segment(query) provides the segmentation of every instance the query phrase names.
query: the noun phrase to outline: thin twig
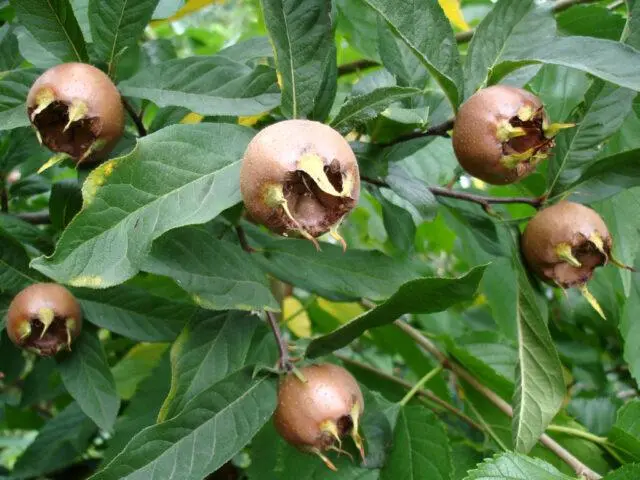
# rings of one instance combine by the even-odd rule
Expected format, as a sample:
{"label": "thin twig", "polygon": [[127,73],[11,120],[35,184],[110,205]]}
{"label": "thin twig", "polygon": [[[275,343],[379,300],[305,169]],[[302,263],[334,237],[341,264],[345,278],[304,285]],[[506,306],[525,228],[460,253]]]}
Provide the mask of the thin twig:
{"label": "thin twig", "polygon": [[15,216],[20,219],[28,223],[35,225],[45,225],[50,223],[50,215],[48,210],[42,210],[44,211],[32,212],[24,212],[16,214]]}
{"label": "thin twig", "polygon": [[277,320],[275,314],[269,311],[265,311],[268,322],[276,340],[279,352],[279,365],[282,370],[288,372],[293,370],[293,366],[289,358],[288,347],[287,343],[283,337]]}
{"label": "thin twig", "polygon": [[349,75],[347,74],[355,73],[359,71],[380,66],[380,64],[375,61],[364,59],[359,60],[341,65],[338,68],[338,76]]}
{"label": "thin twig", "polygon": [[256,250],[250,246],[247,239],[246,234],[242,226],[238,225],[235,228],[236,233],[241,246],[244,251],[248,253],[252,253]]}
{"label": "thin twig", "polygon": [[414,139],[430,136],[442,136],[446,137],[450,136],[446,133],[454,127],[454,119],[450,119],[442,123],[433,126],[425,130],[419,130],[402,135],[390,142],[377,144],[382,147],[388,147],[396,144]]}
{"label": "thin twig", "polygon": [[[436,196],[452,198],[476,203],[482,206],[484,210],[489,210],[491,204],[512,204],[514,203],[530,205],[537,209],[541,207],[545,200],[545,197],[497,197],[485,196],[452,190],[446,187],[428,186],[429,191]],[[361,180],[379,187],[390,188],[389,184],[385,181],[365,176],[361,176]]]}
{"label": "thin twig", "polygon": [[147,135],[147,132],[140,115],[136,112],[130,103],[126,100],[124,96],[121,96],[122,104],[134,123],[137,129],[139,136],[143,137]]}
{"label": "thin twig", "polygon": [[[443,367],[450,370],[469,384],[509,417],[513,417],[513,409],[507,402],[487,387],[479,382],[474,376],[462,367],[449,359],[438,348],[433,342],[423,335],[417,330],[405,322],[396,319],[395,325],[412,338],[422,347],[439,361]],[[592,470],[567,450],[546,434],[542,434],[539,439],[541,443],[572,468],[578,475],[582,475],[588,480],[598,480],[603,477]]]}

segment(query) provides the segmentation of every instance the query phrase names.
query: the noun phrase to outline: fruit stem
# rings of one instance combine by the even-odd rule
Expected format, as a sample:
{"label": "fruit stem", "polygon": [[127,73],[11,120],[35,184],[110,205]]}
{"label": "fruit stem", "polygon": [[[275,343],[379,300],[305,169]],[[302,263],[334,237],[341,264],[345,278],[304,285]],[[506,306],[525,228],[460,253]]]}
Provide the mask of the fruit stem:
{"label": "fruit stem", "polygon": [[430,380],[443,371],[443,365],[439,365],[430,371],[420,379],[402,399],[399,403],[403,407],[407,405],[410,400],[420,391],[423,389],[423,388]]}
{"label": "fruit stem", "polygon": [[250,246],[247,239],[246,234],[242,226],[238,225],[235,228],[236,233],[240,244],[243,250],[248,253],[254,253],[255,249]]}
{"label": "fruit stem", "polygon": [[272,311],[265,311],[268,322],[276,340],[279,352],[279,367],[286,372],[289,372],[294,368],[289,358],[288,349],[287,344],[283,337],[275,315]]}
{"label": "fruit stem", "polygon": [[135,111],[130,103],[126,100],[124,96],[121,95],[121,99],[123,106],[131,118],[135,125],[139,135],[139,137],[143,137],[147,135],[147,131],[142,121],[141,116]]}

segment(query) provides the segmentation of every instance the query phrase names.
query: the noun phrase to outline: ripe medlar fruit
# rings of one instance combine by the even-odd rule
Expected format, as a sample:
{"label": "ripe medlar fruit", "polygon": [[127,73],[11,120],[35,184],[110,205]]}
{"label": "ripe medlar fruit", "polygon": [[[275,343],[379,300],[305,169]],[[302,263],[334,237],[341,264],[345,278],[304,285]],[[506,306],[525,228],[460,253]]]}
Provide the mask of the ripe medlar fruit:
{"label": "ripe medlar fruit", "polygon": [[7,324],[7,332],[9,337],[17,346],[34,352],[42,356],[51,356],[66,348],[70,350],[72,341],[80,334],[82,326],[82,314],[80,306],[76,299],[67,289],[60,285],[52,283],[39,283],[28,286],[16,295],[9,306]]}
{"label": "ripe medlar fruit", "polygon": [[538,212],[525,228],[521,243],[523,255],[531,270],[544,281],[564,288],[579,287],[584,296],[598,313],[604,318],[604,313],[595,299],[589,292],[586,286],[596,268],[609,262],[623,268],[628,268],[612,257],[612,239],[604,220],[593,210],[576,202],[562,201]]}
{"label": "ripe medlar fruit", "polygon": [[291,373],[286,376],[279,386],[277,407],[274,417],[274,423],[277,430],[287,442],[303,450],[314,453],[320,457],[330,469],[335,470],[335,466],[322,452],[329,449],[340,450],[341,439],[347,435],[351,436],[364,459],[363,441],[359,434],[359,419],[364,410],[363,396],[356,380],[346,369],[333,364],[319,364],[302,368],[299,373],[301,378]]}
{"label": "ripe medlar fruit", "polygon": [[573,126],[572,124],[550,124],[540,99],[526,90],[504,85],[497,85],[479,90],[464,103],[456,116],[452,139],[455,153],[461,166],[470,174],[488,183],[500,185],[513,183],[529,175],[540,161],[547,158],[548,152],[554,145],[554,138],[561,129]]}
{"label": "ripe medlar fruit", "polygon": [[52,151],[66,153],[77,163],[94,163],[105,158],[114,147],[122,135],[124,126],[124,112],[120,94],[110,78],[100,70],[90,65],[81,63],[64,63],[51,68],[43,73],[32,85],[27,98],[27,110],[32,124],[36,129],[39,140]]}
{"label": "ripe medlar fruit", "polygon": [[355,156],[348,143],[341,135],[330,127],[315,121],[303,120],[287,120],[272,125],[259,132],[248,145],[242,163],[240,183],[243,199],[250,217],[278,234],[286,235],[296,233],[310,240],[318,247],[315,238],[329,231],[338,240],[345,246],[344,241],[337,233],[337,227],[345,215],[354,208],[359,198],[360,180],[358,166]]}

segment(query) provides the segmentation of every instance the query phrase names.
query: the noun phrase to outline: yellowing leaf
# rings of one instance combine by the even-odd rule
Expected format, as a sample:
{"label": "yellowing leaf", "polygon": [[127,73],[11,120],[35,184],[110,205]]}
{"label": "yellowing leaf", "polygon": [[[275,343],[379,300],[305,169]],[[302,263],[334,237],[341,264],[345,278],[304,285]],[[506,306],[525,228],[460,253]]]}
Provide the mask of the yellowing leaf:
{"label": "yellowing leaf", "polygon": [[459,0],[439,0],[439,3],[449,21],[457,28],[463,30],[469,30],[470,27],[465,20],[462,13]]}
{"label": "yellowing leaf", "polygon": [[360,304],[356,303],[332,302],[323,298],[318,298],[317,303],[320,308],[335,318],[341,323],[346,323],[364,312],[364,308]]}
{"label": "yellowing leaf", "polygon": [[285,323],[291,332],[299,338],[309,338],[311,335],[311,322],[305,309],[301,302],[295,297],[290,296],[283,299],[282,312],[283,318]]}
{"label": "yellowing leaf", "polygon": [[247,116],[242,116],[238,118],[238,124],[244,126],[251,127],[255,125],[263,116],[263,114],[259,114],[261,115]]}
{"label": "yellowing leaf", "polygon": [[203,120],[203,116],[194,112],[192,112],[188,114],[180,121],[180,123],[185,124],[195,124],[199,123]]}

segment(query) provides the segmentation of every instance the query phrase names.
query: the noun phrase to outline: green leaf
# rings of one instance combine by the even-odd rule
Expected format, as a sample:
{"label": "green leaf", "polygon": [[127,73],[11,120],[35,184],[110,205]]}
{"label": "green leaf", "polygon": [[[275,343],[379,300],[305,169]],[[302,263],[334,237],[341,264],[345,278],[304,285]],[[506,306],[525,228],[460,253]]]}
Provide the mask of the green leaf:
{"label": "green leaf", "polygon": [[104,349],[95,332],[84,328],[79,338],[73,343],[72,352],[58,363],[58,368],[65,387],[88,417],[92,419],[102,430],[112,431],[120,405],[120,400],[117,394],[114,379],[109,367]]}
{"label": "green leaf", "polygon": [[32,34],[35,39],[60,60],[66,62],[72,61],[87,62],[88,58],[85,42],[80,28],[72,10],[69,0],[10,0],[12,5],[21,24]]}
{"label": "green leaf", "polygon": [[514,257],[518,286],[517,314],[518,332],[518,361],[516,387],[513,401],[514,411],[512,434],[514,449],[521,453],[527,453],[532,449],[560,409],[566,392],[562,367],[557,351],[550,334],[545,320],[536,302],[535,294],[517,252]]}
{"label": "green leaf", "polygon": [[563,474],[550,464],[536,458],[527,457],[523,455],[508,452],[497,456],[479,465],[477,469],[469,473],[465,480],[573,480],[573,477]]}
{"label": "green leaf", "polygon": [[447,278],[427,277],[409,281],[400,287],[397,292],[384,302],[364,313],[327,335],[314,339],[307,348],[307,356],[316,357],[326,354],[345,346],[369,329],[382,326],[392,322],[402,315],[409,313],[432,313],[442,311],[458,303],[472,299],[484,272],[486,266],[478,266],[471,270],[463,276],[456,278]]}
{"label": "green leaf", "polygon": [[451,451],[448,438],[444,427],[435,414],[421,406],[407,406],[400,409],[394,431],[393,446],[389,457],[381,473],[381,480],[393,480],[397,479],[410,480],[450,480],[453,469]]}
{"label": "green leaf", "polygon": [[89,8],[90,0],[70,0],[71,5],[84,37],[87,44],[92,42],[90,21],[89,20]]}
{"label": "green leaf", "polygon": [[325,243],[321,244],[322,251],[318,252],[311,243],[305,240],[277,238],[265,234],[248,225],[246,229],[250,239],[261,246],[260,251],[253,254],[264,270],[283,281],[330,299],[355,300],[365,297],[375,301],[384,299],[390,296],[404,283],[419,276],[409,260],[395,260],[376,251],[368,251],[349,249],[345,252],[338,246]]}
{"label": "green leaf", "polygon": [[80,454],[84,452],[97,429],[93,422],[83,413],[77,403],[72,403],[61,412],[46,423],[39,433],[35,440],[27,449],[18,460],[11,474],[13,478],[17,479],[37,477],[63,468],[73,463]]}
{"label": "green leaf", "polygon": [[[50,157],[51,153],[40,146],[36,136],[32,128],[24,127],[14,129],[10,131],[0,134],[0,172],[6,176],[16,167],[25,162],[38,164],[38,166],[46,159]],[[22,169],[21,174],[26,177],[30,172],[28,165],[26,169]],[[21,113],[26,114],[24,109]]]}
{"label": "green leaf", "polygon": [[506,52],[517,52],[523,49],[527,44],[539,42],[546,35],[555,36],[555,26],[549,9],[536,5],[535,0],[520,0],[515,2],[510,0],[500,0],[485,17],[477,28],[470,44],[465,65],[466,83],[466,96],[469,96],[478,89],[486,85],[493,70],[501,61]]}
{"label": "green leaf", "polygon": [[80,188],[75,180],[67,180],[55,183],[52,187],[49,202],[50,219],[53,226],[60,231],[64,230],[74,217],[80,210],[82,206],[82,193]]}
{"label": "green leaf", "polygon": [[129,338],[140,341],[170,341],[176,338],[182,329],[197,311],[193,305],[184,303],[130,285],[122,285],[102,290],[84,289],[73,289],[74,294],[80,302],[86,318],[91,322],[101,327]]}
{"label": "green leaf", "polygon": [[603,480],[635,480],[640,477],[640,464],[632,464],[630,465],[626,465],[606,475]]}
{"label": "green leaf", "polygon": [[[551,122],[563,122],[568,121],[570,115],[578,105],[584,102],[586,93],[593,82],[585,73],[565,67],[554,65],[544,65],[529,83],[528,88],[541,99]],[[551,162],[555,161],[552,156]]]}
{"label": "green leaf", "polygon": [[4,329],[0,330],[0,365],[2,365],[2,371],[4,375],[3,379],[3,383],[10,384],[17,380],[18,380],[24,369],[26,362],[22,350],[18,348],[12,343]]}
{"label": "green leaf", "polygon": [[93,45],[97,56],[108,64],[108,68],[110,75],[114,70],[115,64],[122,53],[135,45],[149,22],[159,0],[113,0],[107,1],[89,0],[88,13],[91,29]]}
{"label": "green leaf", "polygon": [[27,286],[40,280],[40,276],[35,272],[30,271],[29,266],[29,258],[23,246],[13,238],[0,234],[0,291],[15,294]]}
{"label": "green leaf", "polygon": [[[275,350],[265,327],[256,317],[240,312],[232,312],[212,315],[208,312],[203,314],[188,325],[173,345],[171,350],[172,380],[171,390],[167,396],[159,415],[159,421],[171,418],[183,411],[187,403],[207,388],[247,365],[263,363],[268,365],[273,359],[272,354]],[[269,348],[259,348],[266,344]]]}
{"label": "green leaf", "polygon": [[624,456],[635,462],[640,462],[640,424],[638,421],[640,414],[640,400],[634,399],[622,407],[618,412],[616,421],[609,434],[608,440],[616,450],[624,454]]}
{"label": "green leaf", "polygon": [[136,478],[144,478],[149,480],[172,479],[177,471],[182,480],[199,480],[220,467],[242,448],[269,419],[276,406],[276,380],[268,377],[252,378],[252,368],[247,368],[229,376],[201,393],[188,403],[181,414],[160,424],[148,427],[133,437],[122,453],[113,459],[103,470],[92,476],[91,480],[132,480]]}
{"label": "green leaf", "polygon": [[18,47],[18,42],[11,24],[5,24],[0,27],[0,77],[6,72],[14,69],[20,66],[22,59]]}
{"label": "green leaf", "polygon": [[624,18],[604,5],[576,5],[575,7],[560,13],[556,18],[560,32],[566,35],[588,36],[613,40],[619,40],[625,26],[625,22]]}
{"label": "green leaf", "polygon": [[50,253],[53,249],[53,240],[46,232],[36,226],[29,223],[13,215],[7,214],[0,214],[0,233],[13,238],[18,241],[30,246],[44,253]]}
{"label": "green leaf", "polygon": [[346,134],[355,128],[374,118],[386,109],[393,103],[420,93],[420,90],[413,88],[392,86],[379,88],[365,94],[352,97],[345,102],[336,116],[331,122],[331,126],[342,134]]}
{"label": "green leaf", "polygon": [[599,160],[586,169],[580,178],[566,190],[571,190],[571,200],[583,203],[590,203],[606,199],[615,195],[626,189],[632,188],[640,185],[640,165],[637,161],[640,154],[640,148],[612,155]]}
{"label": "green leaf", "polygon": [[622,40],[627,44],[637,49],[640,49],[640,3],[636,0],[632,1],[630,0],[627,2],[629,10],[627,18],[627,25],[626,25]]}
{"label": "green leaf", "polygon": [[548,184],[552,196],[562,193],[571,184],[576,181],[600,151],[602,143],[620,128],[626,116],[631,110],[633,100],[636,95],[634,91],[607,85],[602,82],[597,82],[587,93],[583,116],[575,118],[577,125],[573,128],[563,131],[557,136],[556,147],[548,165]]}
{"label": "green leaf", "polygon": [[167,231],[181,226],[206,222],[240,201],[239,172],[240,160],[253,132],[237,125],[207,123],[196,125],[174,125],[141,139],[131,154],[110,161],[93,170],[83,185],[84,207],[64,231],[52,256],[36,258],[32,263],[34,267],[57,281],[75,286],[106,287],[121,283],[136,274],[153,241]]}
{"label": "green leaf", "polygon": [[510,260],[506,258],[498,258],[486,269],[481,285],[481,289],[486,297],[495,321],[498,326],[501,333],[510,339],[516,341],[517,337],[517,286],[516,273]]}
{"label": "green leaf", "polygon": [[262,310],[279,311],[279,306],[271,293],[266,277],[253,258],[236,245],[216,238],[215,233],[204,227],[188,227],[172,231],[167,233],[154,242],[151,252],[141,267],[146,271],[171,277],[184,289],[191,294],[192,298],[201,306],[213,310],[235,309],[240,310]]}
{"label": "green leaf", "polygon": [[631,280],[631,291],[628,299],[624,307],[619,326],[620,332],[624,341],[624,360],[628,363],[630,372],[636,382],[640,382],[640,323],[636,321],[640,312],[640,275],[633,272]]}
{"label": "green leaf", "polygon": [[111,370],[116,386],[117,394],[124,400],[130,400],[136,392],[138,387],[151,373],[156,368],[163,356],[168,350],[168,344],[160,343],[139,343],[129,350],[126,354]]}
{"label": "green leaf", "polygon": [[[427,87],[430,77],[429,72],[425,66],[421,61],[403,41],[396,36],[389,25],[380,17],[378,17],[377,27],[378,39],[378,47],[382,63],[387,70],[396,77],[399,85],[416,87],[422,89]],[[375,32],[375,25],[373,29]]]}
{"label": "green leaf", "polygon": [[155,65],[150,66],[118,85],[123,95],[151,100],[160,107],[173,106],[183,107],[203,115],[257,115],[277,107],[280,102],[280,95],[277,89],[275,69],[265,65],[259,65],[253,68],[229,59],[222,53],[211,57],[195,57],[171,60]]}
{"label": "green leaf", "polygon": [[489,83],[496,83],[510,72],[525,65],[541,63],[548,64],[560,65],[576,69],[590,74],[616,85],[640,92],[640,78],[637,74],[637,66],[640,62],[640,52],[619,42],[589,37],[544,37],[538,36],[538,42],[527,42],[522,45],[523,49],[516,52],[507,51],[502,55],[500,64],[495,67]]}
{"label": "green leaf", "polygon": [[390,188],[399,196],[405,199],[415,207],[425,220],[433,219],[437,211],[439,204],[434,194],[429,190],[428,185],[417,177],[413,176],[406,168],[394,163],[390,167],[389,173],[385,179]]}
{"label": "green leaf", "polygon": [[380,194],[376,197],[382,206],[383,220],[389,239],[400,255],[408,255],[415,249],[414,242],[415,242],[416,228],[411,214],[406,210],[393,203]]}
{"label": "green leaf", "polygon": [[166,350],[158,365],[154,368],[149,376],[139,384],[135,394],[122,414],[117,418],[114,435],[109,441],[108,447],[104,454],[102,465],[110,463],[125,447],[132,438],[143,429],[156,423],[156,419],[161,406],[166,396],[169,392],[171,379],[171,372],[168,349]]}
{"label": "green leaf", "polygon": [[63,63],[63,60],[57,57],[38,41],[29,30],[22,26],[17,26],[15,30],[15,34],[17,38],[20,52],[24,59],[30,63],[35,67],[42,68],[49,68],[61,63]]}
{"label": "green leaf", "polygon": [[41,74],[41,70],[37,69],[20,69],[8,73],[0,78],[0,130],[10,130],[15,128],[27,126],[30,124],[28,116],[26,112],[26,97],[31,86],[37,77]]}
{"label": "green leaf", "polygon": [[411,50],[423,63],[443,90],[455,110],[462,98],[462,76],[457,45],[449,22],[438,4],[430,0],[421,0],[397,3],[384,0],[365,0],[387,23],[393,31]]}
{"label": "green leaf", "polygon": [[282,80],[282,111],[285,116],[291,118],[306,118],[314,107],[314,100],[321,91],[323,76],[327,66],[327,60],[331,54],[333,42],[333,33],[331,21],[331,2],[324,0],[261,0],[265,23],[274,48],[277,68]]}

